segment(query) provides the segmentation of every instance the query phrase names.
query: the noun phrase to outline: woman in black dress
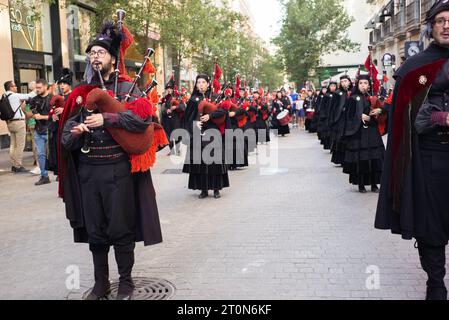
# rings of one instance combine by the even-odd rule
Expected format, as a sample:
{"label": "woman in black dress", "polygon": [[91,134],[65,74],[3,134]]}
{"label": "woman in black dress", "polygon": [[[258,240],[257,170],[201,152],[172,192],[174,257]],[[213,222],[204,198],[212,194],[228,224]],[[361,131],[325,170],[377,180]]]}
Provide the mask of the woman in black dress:
{"label": "woman in black dress", "polygon": [[[210,101],[211,94],[210,81],[210,77],[204,74],[199,74],[196,79],[195,87],[190,99],[186,106],[184,127],[190,134],[190,152],[187,153],[186,161],[183,168],[183,173],[189,173],[189,177],[188,188],[194,190],[201,190],[200,199],[208,197],[208,190],[213,190],[215,199],[221,198],[220,191],[224,188],[229,187],[229,181],[227,165],[225,163],[224,130],[230,128],[229,116],[227,111],[219,108],[209,114],[200,115],[198,107],[203,100]],[[218,161],[214,160],[212,163],[208,164],[203,157],[203,149],[214,141],[204,141],[201,139],[201,150],[195,150],[193,140],[194,133],[199,134],[198,127],[201,127],[201,134],[210,129],[220,130],[221,136],[222,158]],[[195,153],[201,152],[200,161],[195,161]],[[217,120],[224,119],[223,124]],[[204,136],[196,137],[198,139]],[[209,156],[213,157],[213,153]]]}
{"label": "woman in black dress", "polygon": [[367,75],[360,75],[356,83],[354,94],[349,98],[346,111],[346,118],[345,137],[347,142],[343,167],[343,172],[349,174],[349,180],[351,184],[359,186],[359,192],[366,193],[365,185],[370,185],[372,191],[377,193],[380,189],[377,186],[380,182],[383,166],[385,149],[383,141],[378,128],[378,124],[376,118],[382,111],[381,109],[372,110],[368,92],[371,86],[371,78]]}

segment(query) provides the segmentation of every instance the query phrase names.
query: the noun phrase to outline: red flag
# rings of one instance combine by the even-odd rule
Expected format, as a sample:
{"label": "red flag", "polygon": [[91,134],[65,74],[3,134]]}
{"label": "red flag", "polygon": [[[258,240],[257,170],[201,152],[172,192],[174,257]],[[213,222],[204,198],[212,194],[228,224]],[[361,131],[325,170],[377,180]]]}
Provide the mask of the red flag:
{"label": "red flag", "polygon": [[235,98],[240,98],[240,91],[239,93],[241,82],[240,76],[239,73],[236,77],[236,82],[235,86],[234,91]]}
{"label": "red flag", "polygon": [[377,95],[379,91],[380,87],[380,82],[377,77],[378,77],[378,71],[376,67],[373,63],[371,59],[371,54],[369,54],[365,62],[365,67],[369,74],[373,82],[373,95]]}
{"label": "red flag", "polygon": [[214,88],[213,92],[216,94],[218,94],[220,90],[221,86],[219,81],[222,75],[222,71],[218,64],[219,63],[215,63],[214,77],[213,84],[213,88]]}

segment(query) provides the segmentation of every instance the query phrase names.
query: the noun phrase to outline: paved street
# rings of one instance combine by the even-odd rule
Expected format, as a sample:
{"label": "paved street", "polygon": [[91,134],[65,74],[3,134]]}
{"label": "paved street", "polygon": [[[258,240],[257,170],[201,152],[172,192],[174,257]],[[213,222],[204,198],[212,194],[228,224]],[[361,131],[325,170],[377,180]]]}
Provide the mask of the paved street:
{"label": "paved street", "polygon": [[[172,165],[165,149],[159,153],[158,163],[152,171],[156,189],[164,239],[163,244],[145,248],[141,245],[137,246],[134,276],[166,279],[176,287],[175,299],[423,299],[425,294],[425,274],[419,268],[418,254],[411,241],[404,241],[388,232],[375,230],[373,226],[377,194],[359,194],[356,187],[349,185],[347,176],[331,164],[329,154],[322,149],[315,135],[300,132],[295,128],[290,136],[279,139],[279,170],[262,171],[255,165],[237,172],[230,172],[231,188],[224,190],[221,199],[198,200],[196,193],[187,189],[187,174],[164,174],[165,169],[180,169],[181,165]],[[36,175],[16,175],[3,171],[0,175],[0,262],[0,299],[74,299],[88,289],[93,280],[91,258],[87,245],[73,243],[71,229],[65,218],[63,203],[56,196],[57,185],[54,181],[49,185],[35,188]],[[66,269],[70,264],[79,266],[81,274],[81,286],[79,290],[67,290],[66,285]],[[367,269],[379,271],[379,287],[368,289],[366,283],[368,276]],[[8,152],[0,151],[0,169],[8,170]],[[116,266],[110,253],[111,279],[117,279]],[[31,168],[31,157],[26,153],[26,165]]]}

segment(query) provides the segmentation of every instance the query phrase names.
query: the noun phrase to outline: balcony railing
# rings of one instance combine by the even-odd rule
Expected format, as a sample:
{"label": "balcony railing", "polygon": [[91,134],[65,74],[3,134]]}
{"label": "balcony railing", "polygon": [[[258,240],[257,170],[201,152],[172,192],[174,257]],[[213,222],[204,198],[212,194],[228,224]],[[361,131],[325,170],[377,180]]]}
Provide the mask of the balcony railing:
{"label": "balcony railing", "polygon": [[415,1],[409,4],[406,8],[406,21],[407,25],[410,25],[419,24],[420,20],[419,12],[420,7],[419,9],[420,2],[417,0],[415,0]]}
{"label": "balcony railing", "polygon": [[405,23],[405,12],[406,11],[402,10],[395,15],[394,24],[394,31],[395,33],[400,32],[404,29]]}

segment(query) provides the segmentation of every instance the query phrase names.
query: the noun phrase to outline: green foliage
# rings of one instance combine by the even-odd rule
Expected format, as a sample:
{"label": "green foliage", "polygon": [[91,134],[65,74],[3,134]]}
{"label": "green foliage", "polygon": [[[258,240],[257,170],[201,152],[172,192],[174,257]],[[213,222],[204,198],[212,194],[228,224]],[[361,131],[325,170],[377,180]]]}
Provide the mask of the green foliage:
{"label": "green foliage", "polygon": [[[184,62],[190,61],[197,70],[212,75],[215,61],[219,63],[223,71],[223,81],[234,81],[236,74],[240,73],[250,86],[261,84],[275,87],[281,85],[283,80],[282,67],[273,56],[266,51],[258,39],[250,35],[246,27],[246,17],[230,9],[230,1],[223,1],[223,6],[219,7],[215,6],[215,0],[206,0],[103,0],[93,2],[96,13],[91,24],[91,32],[92,36],[96,33],[104,20],[116,20],[116,10],[120,8],[126,11],[126,25],[134,36],[138,51],[143,52],[150,44],[149,31],[157,31],[160,35],[160,42],[170,53],[177,76]],[[36,19],[39,19],[37,6],[41,5],[43,1],[55,4],[55,0],[11,0],[15,5],[20,6],[26,5],[32,12],[36,12]],[[67,0],[66,5],[79,2],[75,0]]]}
{"label": "green foliage", "polygon": [[283,3],[284,9],[286,13],[284,17],[280,34],[275,38],[274,43],[279,47],[278,58],[282,60],[284,68],[289,75],[291,80],[297,84],[302,83],[309,78],[309,71],[316,69],[319,65],[321,56],[338,50],[353,51],[359,49],[359,44],[353,42],[348,38],[347,31],[354,19],[348,15],[341,3],[341,0],[290,0]]}

